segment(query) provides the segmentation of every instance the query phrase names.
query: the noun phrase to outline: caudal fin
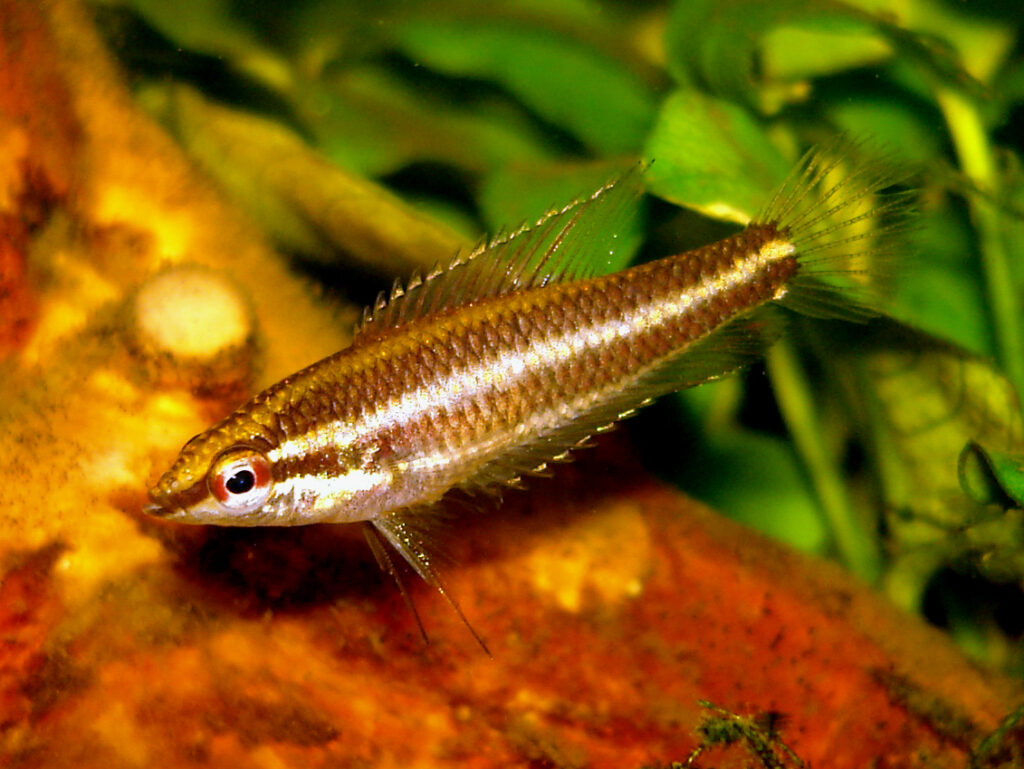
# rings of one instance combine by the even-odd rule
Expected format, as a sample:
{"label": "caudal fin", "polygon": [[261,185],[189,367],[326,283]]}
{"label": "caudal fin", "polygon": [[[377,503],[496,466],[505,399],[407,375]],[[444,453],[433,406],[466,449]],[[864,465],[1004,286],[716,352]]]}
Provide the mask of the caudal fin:
{"label": "caudal fin", "polygon": [[911,174],[892,154],[879,153],[864,143],[839,138],[810,149],[754,222],[775,225],[795,246],[800,268],[779,303],[802,314],[818,317],[862,321],[877,314],[891,285],[893,273],[908,249],[904,237],[913,224],[915,193],[901,188]]}

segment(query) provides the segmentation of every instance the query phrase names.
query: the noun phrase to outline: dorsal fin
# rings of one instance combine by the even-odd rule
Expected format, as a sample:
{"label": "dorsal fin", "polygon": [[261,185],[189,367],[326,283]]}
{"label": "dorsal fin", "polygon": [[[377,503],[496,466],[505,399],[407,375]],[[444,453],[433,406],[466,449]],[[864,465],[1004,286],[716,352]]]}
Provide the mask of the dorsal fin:
{"label": "dorsal fin", "polygon": [[362,343],[389,329],[442,310],[486,298],[560,282],[581,279],[599,273],[604,260],[594,256],[601,248],[611,256],[621,247],[619,236],[634,209],[633,203],[642,192],[641,179],[644,166],[639,164],[625,174],[604,184],[588,197],[576,200],[562,208],[549,211],[532,226],[524,226],[511,233],[501,233],[467,254],[459,254],[446,266],[436,268],[424,277],[415,276],[405,283],[397,282],[388,296],[381,294],[372,308],[366,308],[353,343]]}

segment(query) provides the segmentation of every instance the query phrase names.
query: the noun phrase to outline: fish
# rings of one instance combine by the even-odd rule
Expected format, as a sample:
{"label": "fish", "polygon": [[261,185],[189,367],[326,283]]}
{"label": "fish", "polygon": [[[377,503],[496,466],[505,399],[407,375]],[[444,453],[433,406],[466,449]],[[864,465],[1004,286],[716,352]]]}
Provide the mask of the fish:
{"label": "fish", "polygon": [[445,498],[455,489],[473,493],[520,485],[661,395],[722,377],[759,358],[771,338],[771,308],[779,306],[811,317],[862,320],[873,315],[886,265],[899,249],[896,236],[910,216],[910,192],[891,189],[900,181],[889,160],[855,160],[864,149],[838,140],[806,153],[760,214],[736,234],[708,245],[605,274],[596,268],[595,249],[615,250],[617,229],[632,214],[643,191],[643,167],[636,168],[575,202],[549,212],[533,225],[499,236],[421,278],[398,284],[364,313],[350,346],[272,385],[206,431],[192,438],[151,490],[146,513],[172,522],[240,527],[360,523],[379,564],[394,577],[410,605],[388,545],[444,597],[486,650],[441,579],[431,532]]}

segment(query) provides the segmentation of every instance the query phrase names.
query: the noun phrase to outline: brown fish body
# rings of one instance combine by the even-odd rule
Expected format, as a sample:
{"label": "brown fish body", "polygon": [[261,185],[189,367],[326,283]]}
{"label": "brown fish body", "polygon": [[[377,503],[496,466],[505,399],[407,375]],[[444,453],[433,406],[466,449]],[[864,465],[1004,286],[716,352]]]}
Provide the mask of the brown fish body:
{"label": "brown fish body", "polygon": [[[759,354],[756,308],[777,301],[813,315],[858,315],[861,269],[855,269],[847,246],[865,239],[861,225],[878,211],[899,217],[905,205],[899,198],[878,207],[875,195],[890,179],[873,167],[861,169],[816,198],[811,190],[840,164],[812,154],[758,220],[738,234],[705,247],[608,275],[589,276],[580,252],[595,245],[572,239],[594,219],[617,216],[635,195],[621,183],[605,186],[589,199],[548,215],[532,229],[498,241],[378,304],[357,333],[352,346],[281,381],[190,442],[152,492],[151,513],[182,522],[230,525],[293,525],[366,521],[399,551],[421,575],[440,588],[416,519],[453,487],[473,490],[516,483],[658,395],[726,374]],[[393,569],[378,544],[374,551]]]}
{"label": "brown fish body", "polygon": [[[274,485],[288,489],[284,502],[232,521],[236,525],[282,525],[370,520],[397,510],[431,504],[455,486],[470,488],[514,482],[639,405],[634,396],[624,403],[618,397],[743,311],[778,297],[798,267],[793,248],[770,226],[756,226],[717,244],[609,275],[499,295],[392,328],[352,346],[282,381],[234,413],[214,433],[247,443],[267,456]],[[352,478],[344,493],[317,495],[328,476]],[[581,423],[585,429],[563,434],[567,426]],[[666,381],[664,389],[677,389],[678,382]],[[523,451],[540,443],[544,451]]]}

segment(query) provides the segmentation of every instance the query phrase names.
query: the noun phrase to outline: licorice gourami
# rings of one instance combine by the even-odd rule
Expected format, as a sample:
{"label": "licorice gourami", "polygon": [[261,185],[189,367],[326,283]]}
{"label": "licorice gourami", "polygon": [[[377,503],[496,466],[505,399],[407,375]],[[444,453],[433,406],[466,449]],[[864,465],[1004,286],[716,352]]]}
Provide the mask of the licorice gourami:
{"label": "licorice gourami", "polygon": [[889,160],[856,162],[863,148],[839,140],[807,154],[762,213],[739,233],[709,245],[604,276],[591,274],[592,253],[611,244],[594,242],[589,233],[625,218],[640,192],[642,171],[636,170],[509,236],[501,237],[423,278],[398,287],[366,313],[351,346],[280,381],[186,444],[176,462],[151,491],[147,513],[178,522],[232,526],[274,526],[362,522],[381,566],[398,576],[382,541],[389,543],[458,610],[439,578],[426,537],[435,507],[452,488],[473,491],[518,483],[660,395],[721,376],[755,359],[763,348],[761,308],[775,303],[815,317],[859,318],[870,314],[877,265],[884,264],[909,210],[908,193],[885,193],[895,180]]}

